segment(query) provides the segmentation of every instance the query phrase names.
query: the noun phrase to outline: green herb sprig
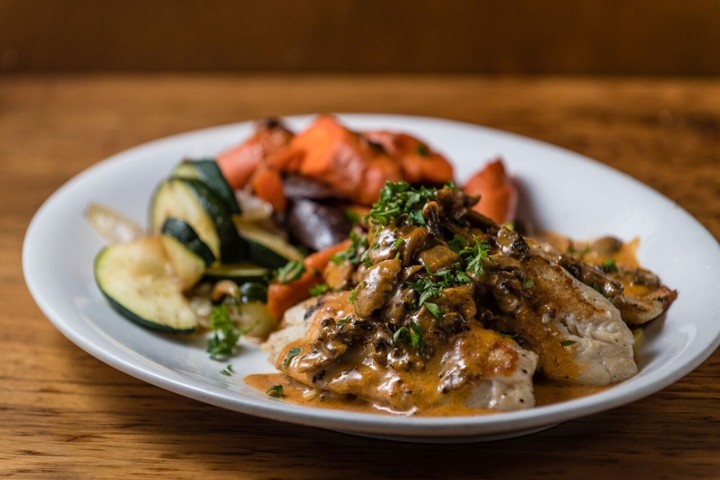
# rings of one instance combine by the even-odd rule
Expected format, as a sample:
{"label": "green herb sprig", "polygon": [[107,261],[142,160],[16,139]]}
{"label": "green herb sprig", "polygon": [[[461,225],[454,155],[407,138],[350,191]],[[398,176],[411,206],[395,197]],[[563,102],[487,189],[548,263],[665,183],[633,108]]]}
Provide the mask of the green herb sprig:
{"label": "green herb sprig", "polygon": [[466,266],[466,270],[475,275],[479,276],[484,273],[483,260],[489,257],[490,246],[487,241],[481,241],[477,236],[473,235],[471,243],[465,238],[456,235],[447,245],[461,257]]}
{"label": "green herb sprig", "polygon": [[284,389],[282,385],[278,384],[272,386],[266,391],[266,395],[276,398],[280,398],[285,396]]}
{"label": "green herb sprig", "polygon": [[439,296],[443,290],[449,288],[465,284],[472,282],[471,278],[461,269],[454,269],[446,268],[433,273],[426,271],[427,276],[420,278],[413,282],[409,282],[408,285],[419,294],[417,301],[418,308],[424,306],[435,316],[439,318],[442,314],[442,310],[436,303],[428,301]]}
{"label": "green herb sprig", "polygon": [[230,357],[233,353],[235,347],[244,333],[255,326],[253,325],[248,328],[238,328],[230,318],[227,304],[221,303],[212,307],[211,316],[211,327],[215,334],[207,342],[206,351],[210,354],[210,358],[221,361]]}
{"label": "green herb sprig", "polygon": [[379,225],[387,225],[393,222],[422,226],[427,225],[421,211],[426,202],[436,198],[437,189],[427,187],[413,188],[406,182],[400,182],[388,182],[381,191],[378,200],[367,215],[373,222]]}
{"label": "green herb sprig", "polygon": [[306,269],[302,262],[296,261],[292,260],[294,261],[290,261],[276,271],[276,277],[280,283],[285,284],[293,281],[299,278],[304,273]]}
{"label": "green herb sprig", "polygon": [[292,359],[297,356],[301,353],[301,348],[299,347],[295,347],[290,349],[287,353],[285,358],[283,361],[282,365],[283,369],[286,369],[289,365]]}
{"label": "green herb sprig", "polygon": [[321,283],[313,286],[309,288],[309,292],[311,296],[316,297],[324,294],[330,291],[331,291],[331,289],[329,285],[325,283]]}
{"label": "green herb sprig", "polygon": [[601,268],[604,273],[610,273],[617,272],[618,270],[615,259],[612,258],[605,261],[601,264]]}
{"label": "green herb sprig", "polygon": [[368,248],[368,240],[366,234],[358,235],[355,231],[351,231],[349,236],[352,244],[344,251],[334,254],[331,259],[332,262],[338,265],[346,261],[350,262],[351,264],[356,265],[364,261],[366,257],[366,252]]}
{"label": "green herb sprig", "polygon": [[425,346],[423,335],[422,328],[417,322],[409,322],[407,326],[400,327],[393,335],[393,343],[398,344],[404,341],[408,341],[413,348],[417,349],[420,354],[424,354]]}

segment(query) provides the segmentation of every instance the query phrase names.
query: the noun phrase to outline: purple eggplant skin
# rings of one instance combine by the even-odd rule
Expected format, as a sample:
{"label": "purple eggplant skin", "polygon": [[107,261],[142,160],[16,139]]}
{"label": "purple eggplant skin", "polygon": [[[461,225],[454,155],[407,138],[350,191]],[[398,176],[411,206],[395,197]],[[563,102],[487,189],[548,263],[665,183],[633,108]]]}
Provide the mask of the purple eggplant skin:
{"label": "purple eggplant skin", "polygon": [[286,215],[286,220],[289,233],[293,242],[313,251],[319,251],[341,242],[348,238],[352,225],[345,212],[344,208],[334,205],[329,205],[307,199],[297,199],[290,202]]}
{"label": "purple eggplant skin", "polygon": [[289,199],[294,200],[304,199],[317,200],[321,200],[332,199],[336,194],[332,188],[326,184],[320,181],[298,175],[289,174],[283,180],[283,188],[285,196]]}

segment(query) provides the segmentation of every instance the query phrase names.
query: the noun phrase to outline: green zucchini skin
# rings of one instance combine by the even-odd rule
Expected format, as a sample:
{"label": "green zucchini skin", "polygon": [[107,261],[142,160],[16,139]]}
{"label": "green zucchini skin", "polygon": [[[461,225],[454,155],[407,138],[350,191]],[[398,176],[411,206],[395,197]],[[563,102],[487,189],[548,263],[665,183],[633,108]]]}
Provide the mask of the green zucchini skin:
{"label": "green zucchini skin", "polygon": [[231,214],[225,203],[213,190],[200,180],[194,179],[173,177],[161,183],[156,189],[150,208],[150,225],[153,232],[159,233],[166,219],[170,217],[177,218],[191,225],[203,242],[207,244],[219,262],[228,263],[241,261],[245,256],[247,250],[246,243],[240,237],[233,223]]}
{"label": "green zucchini skin", "polygon": [[241,210],[234,193],[232,189],[227,182],[215,159],[195,159],[193,160],[185,160],[178,165],[173,172],[173,176],[183,178],[197,179],[209,186],[225,203],[231,214],[240,214]]}
{"label": "green zucchini skin", "polygon": [[206,243],[202,241],[190,224],[180,219],[170,217],[165,220],[161,229],[161,233],[173,237],[194,254],[202,260],[206,267],[212,265],[216,260],[215,256]]}
{"label": "green zucchini skin", "polygon": [[274,269],[280,268],[286,264],[287,260],[272,250],[259,243],[252,241],[247,241],[248,257],[255,259],[259,263],[269,268]]}
{"label": "green zucchini skin", "polygon": [[103,292],[103,295],[114,310],[124,317],[145,328],[159,332],[177,334],[191,334],[196,331],[196,326],[184,328],[179,328],[167,325],[160,324],[154,321],[143,318],[139,316]]}
{"label": "green zucchini skin", "polygon": [[276,269],[282,267],[290,260],[302,261],[304,256],[300,251],[291,245],[281,237],[276,235],[248,222],[236,220],[235,224],[238,230],[240,236],[245,243],[246,255],[247,259],[259,265],[272,269]]}
{"label": "green zucchini skin", "polygon": [[266,283],[256,282],[247,282],[239,286],[240,299],[242,303],[249,303],[256,302],[265,304],[267,301],[268,286]]}
{"label": "green zucchini skin", "polygon": [[96,284],[111,306],[124,317],[144,327],[159,331],[175,333],[192,333],[197,327],[197,315],[183,295],[177,278],[175,277],[171,263],[165,252],[162,237],[152,236],[128,243],[111,245],[104,248],[96,255],[93,270]]}

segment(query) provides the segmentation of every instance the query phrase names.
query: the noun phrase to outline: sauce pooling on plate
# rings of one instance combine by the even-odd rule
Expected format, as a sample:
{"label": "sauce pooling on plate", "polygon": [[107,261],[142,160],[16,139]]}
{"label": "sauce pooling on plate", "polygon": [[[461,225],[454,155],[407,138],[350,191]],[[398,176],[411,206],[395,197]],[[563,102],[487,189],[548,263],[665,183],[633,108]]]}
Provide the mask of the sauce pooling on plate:
{"label": "sauce pooling on plate", "polygon": [[[272,373],[270,374],[253,374],[245,378],[246,383],[257,390],[273,396],[277,396],[283,400],[293,404],[305,406],[368,413],[376,413],[395,414],[404,412],[396,412],[354,396],[340,396],[298,383],[282,373]],[[534,389],[536,406],[544,406],[580,398],[603,391],[609,387],[600,387],[556,384],[542,381],[535,381]],[[489,414],[498,413],[491,409],[471,409],[462,404],[448,404],[433,407],[418,414],[424,416],[459,416]]]}
{"label": "sauce pooling on plate", "polygon": [[[546,241],[526,238],[517,232],[499,225],[471,209],[476,200],[455,187],[413,189],[403,182],[387,184],[362,227],[353,233],[351,244],[333,258],[323,272],[325,292],[288,310],[279,329],[263,344],[277,368],[288,378],[281,384],[288,400],[335,406],[351,397],[354,410],[359,404],[398,414],[451,415],[520,410],[589,393],[633,376],[637,371],[633,350],[634,338],[628,324],[639,324],[658,312],[645,310],[647,291],[668,290],[662,313],[674,296],[655,276],[631,262],[634,246],[604,240],[582,247],[561,249]],[[268,381],[253,376],[248,381],[263,389]]]}

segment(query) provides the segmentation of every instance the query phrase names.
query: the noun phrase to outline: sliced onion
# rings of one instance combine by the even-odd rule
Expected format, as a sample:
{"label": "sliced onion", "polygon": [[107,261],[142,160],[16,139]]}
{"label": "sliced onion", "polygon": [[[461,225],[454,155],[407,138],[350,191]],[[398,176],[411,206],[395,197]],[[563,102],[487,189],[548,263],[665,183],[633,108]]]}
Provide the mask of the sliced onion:
{"label": "sliced onion", "polygon": [[126,243],[140,238],[146,235],[145,230],[133,221],[107,207],[92,202],[85,211],[85,217],[98,234],[110,243]]}
{"label": "sliced onion", "polygon": [[241,216],[244,220],[251,221],[260,221],[269,219],[272,216],[273,210],[272,206],[246,190],[237,190],[235,194],[242,213]]}

